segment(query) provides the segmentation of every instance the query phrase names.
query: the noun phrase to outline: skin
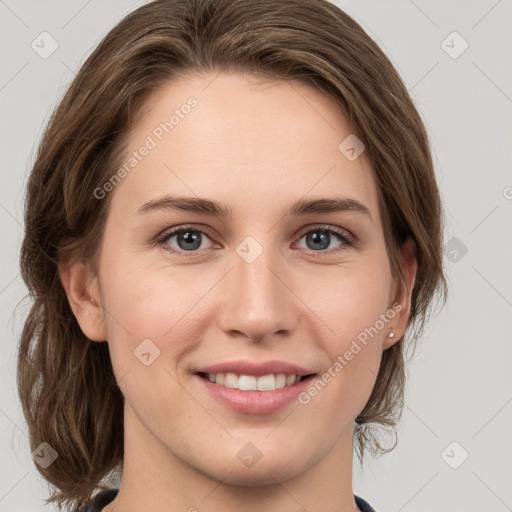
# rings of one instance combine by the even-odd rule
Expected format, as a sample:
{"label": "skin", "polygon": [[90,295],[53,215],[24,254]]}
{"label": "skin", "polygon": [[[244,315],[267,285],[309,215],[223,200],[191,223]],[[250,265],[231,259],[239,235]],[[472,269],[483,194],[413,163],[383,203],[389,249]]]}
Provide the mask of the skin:
{"label": "skin", "polygon": [[[143,145],[148,135],[192,95],[199,104],[115,187],[94,274],[90,266],[77,263],[61,266],[61,277],[72,308],[84,333],[93,341],[108,341],[114,372],[125,399],[125,454],[123,479],[118,498],[103,511],[133,512],[143,507],[156,512],[172,510],[245,511],[356,511],[352,487],[353,421],[365,406],[373,388],[383,351],[402,337],[407,325],[417,263],[412,242],[405,242],[401,254],[407,288],[393,279],[385,245],[375,180],[365,154],[350,162],[337,147],[353,131],[331,98],[299,82],[265,82],[249,76],[222,73],[191,77],[169,84],[153,95],[129,137],[129,153]],[[396,303],[403,309],[306,405],[295,402],[271,414],[249,415],[236,412],[210,398],[193,370],[205,365],[237,359],[264,361],[275,359],[295,363],[322,375],[361,333]],[[233,218],[165,209],[138,214],[140,206],[168,194],[207,198],[229,205]],[[310,213],[299,217],[282,215],[287,206],[299,199],[337,196],[356,199],[368,207],[372,218],[357,212]],[[160,232],[188,224],[208,230],[199,249],[191,250],[176,236],[161,244],[151,242]],[[347,230],[358,239],[352,246],[333,234],[320,251],[305,235],[318,232],[316,224]],[[151,339],[161,354],[147,367],[133,353],[143,339]],[[238,255],[235,249],[250,235],[264,250],[251,264]],[[249,441],[263,454],[254,467],[245,467],[236,454]]]}

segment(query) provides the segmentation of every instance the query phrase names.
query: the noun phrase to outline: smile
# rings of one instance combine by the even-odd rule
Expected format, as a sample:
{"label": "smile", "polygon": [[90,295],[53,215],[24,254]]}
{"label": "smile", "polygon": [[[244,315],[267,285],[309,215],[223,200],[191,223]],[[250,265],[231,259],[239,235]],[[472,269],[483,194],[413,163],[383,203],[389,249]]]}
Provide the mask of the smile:
{"label": "smile", "polygon": [[200,376],[218,385],[233,389],[238,389],[244,391],[273,391],[291,386],[300,381],[307,376],[302,377],[296,374],[286,374],[282,373],[259,376],[249,375],[238,375],[234,373],[199,373]]}

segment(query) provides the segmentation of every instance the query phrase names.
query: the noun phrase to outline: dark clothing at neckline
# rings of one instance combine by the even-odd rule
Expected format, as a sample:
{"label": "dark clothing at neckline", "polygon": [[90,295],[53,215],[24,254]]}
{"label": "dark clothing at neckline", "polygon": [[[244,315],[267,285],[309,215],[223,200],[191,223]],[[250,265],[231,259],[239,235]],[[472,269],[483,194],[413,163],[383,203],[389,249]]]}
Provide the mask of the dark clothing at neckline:
{"label": "dark clothing at neckline", "polygon": [[[87,504],[86,508],[80,511],[76,510],[75,512],[99,512],[110,503],[114,500],[118,493],[119,489],[110,489],[106,490],[103,490],[93,497],[91,501]],[[362,512],[376,512],[371,506],[371,505],[362,498],[355,496],[355,500],[358,506]]]}

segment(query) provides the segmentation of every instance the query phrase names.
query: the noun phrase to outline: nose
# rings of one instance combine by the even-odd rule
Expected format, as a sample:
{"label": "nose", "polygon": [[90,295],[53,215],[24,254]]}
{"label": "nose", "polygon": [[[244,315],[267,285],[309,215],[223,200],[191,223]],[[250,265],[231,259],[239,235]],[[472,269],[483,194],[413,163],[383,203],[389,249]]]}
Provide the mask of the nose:
{"label": "nose", "polygon": [[226,275],[220,291],[221,301],[219,307],[218,321],[221,329],[230,336],[259,343],[271,342],[289,336],[295,329],[300,314],[298,305],[300,303],[293,291],[293,280],[290,272],[285,270],[285,262],[278,261],[272,254],[270,250],[265,250],[252,262],[234,253],[232,270]]}

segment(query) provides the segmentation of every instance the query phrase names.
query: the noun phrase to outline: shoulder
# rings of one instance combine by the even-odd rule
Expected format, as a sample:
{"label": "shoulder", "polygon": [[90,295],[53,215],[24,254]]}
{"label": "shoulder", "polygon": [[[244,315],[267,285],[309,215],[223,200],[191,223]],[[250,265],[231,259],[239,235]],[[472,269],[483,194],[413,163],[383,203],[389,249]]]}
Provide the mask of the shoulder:
{"label": "shoulder", "polygon": [[360,508],[361,512],[377,512],[367,501],[360,497],[355,495],[355,500],[358,507]]}
{"label": "shoulder", "polygon": [[114,500],[118,493],[119,489],[108,489],[102,491],[98,493],[87,503],[81,508],[72,512],[99,512],[106,506]]}

